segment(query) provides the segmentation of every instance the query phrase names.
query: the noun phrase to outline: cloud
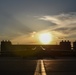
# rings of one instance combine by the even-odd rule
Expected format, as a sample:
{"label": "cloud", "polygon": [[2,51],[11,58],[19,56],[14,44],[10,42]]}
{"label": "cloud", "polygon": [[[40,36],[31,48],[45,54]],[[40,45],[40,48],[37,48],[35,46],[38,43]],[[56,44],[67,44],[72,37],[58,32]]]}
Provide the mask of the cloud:
{"label": "cloud", "polygon": [[18,36],[17,35],[14,39],[10,40],[14,43],[26,44],[24,43],[28,44],[32,44],[30,43],[34,44],[32,43],[37,43],[37,41],[35,37],[36,32],[31,32],[31,33],[24,35],[25,34]]}
{"label": "cloud", "polygon": [[51,31],[55,31],[59,33],[61,33],[67,35],[67,37],[72,38],[73,38],[73,33],[75,38],[76,36],[75,34],[76,30],[76,12],[71,12],[69,13],[65,13],[57,15],[55,15],[49,16],[51,15],[47,16],[43,16],[38,19],[41,20],[47,21],[51,23],[52,23],[56,24],[52,27],[50,26],[49,30]]}
{"label": "cloud", "polygon": [[[19,41],[21,43],[26,43],[24,42],[29,43],[36,43],[38,42],[37,39],[38,41],[37,37],[33,37],[36,35],[33,35],[41,32],[51,32],[54,37],[53,36],[54,41],[60,39],[65,39],[63,38],[68,39],[75,39],[76,37],[76,32],[75,34],[76,30],[76,12],[72,12],[70,13],[66,13],[55,15],[50,15],[40,16],[42,17],[37,16],[33,18],[31,16],[30,20],[29,17],[23,20],[24,19],[20,19],[20,20],[13,17],[11,17],[12,23],[11,20],[9,24],[8,22],[8,26],[4,27],[3,26],[1,33],[2,33],[0,37],[0,39],[9,39],[10,37],[10,41],[11,40],[15,43]],[[5,31],[5,35],[4,33]],[[4,28],[4,31],[3,29]],[[38,33],[35,33],[36,32]]]}
{"label": "cloud", "polygon": [[74,24],[76,23],[76,13],[70,13],[66,14],[63,14],[50,16],[44,16],[41,18],[39,18],[39,19],[47,21],[49,21],[56,24],[57,25],[63,26],[67,25]]}

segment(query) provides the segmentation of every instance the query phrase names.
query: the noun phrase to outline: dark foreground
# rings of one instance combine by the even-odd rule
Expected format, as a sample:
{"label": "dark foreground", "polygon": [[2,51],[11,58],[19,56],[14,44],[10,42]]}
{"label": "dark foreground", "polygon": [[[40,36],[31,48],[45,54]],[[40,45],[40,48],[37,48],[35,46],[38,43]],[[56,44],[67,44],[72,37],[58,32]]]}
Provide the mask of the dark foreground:
{"label": "dark foreground", "polygon": [[[39,74],[37,74],[38,75],[76,75],[76,58],[68,58],[66,59],[67,58],[60,59],[62,58],[56,59],[47,59],[49,60],[45,59],[41,60],[42,59],[34,59],[28,60],[30,59],[25,60],[27,59],[9,57],[10,58],[6,57],[8,58],[4,57],[1,57],[0,60],[0,75],[36,75],[36,74],[35,73],[35,72],[39,70],[39,73]],[[45,74],[44,73],[42,74],[40,74],[41,73],[41,67],[43,69],[42,66],[42,62],[43,60],[44,69],[45,67]],[[36,70],[37,68],[38,70]],[[44,71],[42,71],[43,73]],[[40,67],[37,67],[38,66]]]}
{"label": "dark foreground", "polygon": [[34,75],[34,73],[36,66],[36,62],[37,64],[36,60],[27,60],[19,58],[6,58],[2,57],[4,58],[0,58],[0,75]]}
{"label": "dark foreground", "polygon": [[45,67],[47,75],[76,75],[76,59],[58,59],[54,60],[44,60]]}

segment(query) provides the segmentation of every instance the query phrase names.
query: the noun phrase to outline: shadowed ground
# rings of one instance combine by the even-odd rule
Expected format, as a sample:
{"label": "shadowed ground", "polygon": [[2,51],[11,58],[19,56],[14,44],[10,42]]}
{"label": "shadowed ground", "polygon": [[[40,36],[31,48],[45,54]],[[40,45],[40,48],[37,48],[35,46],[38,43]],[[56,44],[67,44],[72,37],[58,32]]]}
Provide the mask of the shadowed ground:
{"label": "shadowed ground", "polygon": [[72,59],[63,59],[49,60],[44,60],[45,68],[47,75],[76,75],[76,59],[70,58]]}
{"label": "shadowed ground", "polygon": [[[43,60],[43,63],[45,70],[46,75],[76,75],[76,58],[64,58],[50,59],[29,59],[14,57],[0,57],[0,75],[34,75],[37,67],[38,60],[41,60],[39,61]],[[41,68],[40,66],[39,68]],[[41,65],[41,62],[40,63]]]}
{"label": "shadowed ground", "polygon": [[0,75],[34,75],[34,73],[36,66],[36,60],[28,60],[17,58],[0,58]]}

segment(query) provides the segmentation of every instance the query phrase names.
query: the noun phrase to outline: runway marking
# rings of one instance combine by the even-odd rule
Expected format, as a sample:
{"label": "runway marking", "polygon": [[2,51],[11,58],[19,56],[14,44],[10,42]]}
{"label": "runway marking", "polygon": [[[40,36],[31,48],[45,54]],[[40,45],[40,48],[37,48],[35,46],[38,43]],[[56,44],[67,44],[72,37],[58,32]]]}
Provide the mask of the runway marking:
{"label": "runway marking", "polygon": [[45,68],[44,67],[43,60],[38,60],[36,69],[34,75],[46,75]]}

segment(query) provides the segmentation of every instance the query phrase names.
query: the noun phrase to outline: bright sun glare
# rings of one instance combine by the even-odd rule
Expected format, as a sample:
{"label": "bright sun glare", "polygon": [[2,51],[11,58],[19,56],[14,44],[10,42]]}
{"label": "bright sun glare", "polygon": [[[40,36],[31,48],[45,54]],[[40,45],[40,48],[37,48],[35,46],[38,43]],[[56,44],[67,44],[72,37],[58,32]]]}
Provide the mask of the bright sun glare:
{"label": "bright sun glare", "polygon": [[52,40],[52,34],[48,33],[43,33],[39,34],[39,39],[42,44],[49,44]]}

